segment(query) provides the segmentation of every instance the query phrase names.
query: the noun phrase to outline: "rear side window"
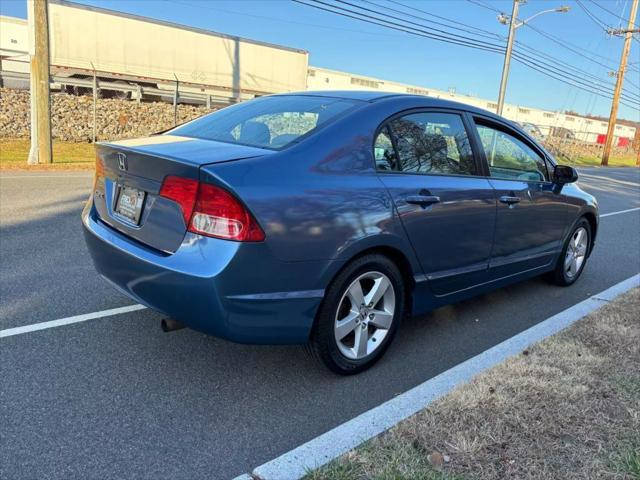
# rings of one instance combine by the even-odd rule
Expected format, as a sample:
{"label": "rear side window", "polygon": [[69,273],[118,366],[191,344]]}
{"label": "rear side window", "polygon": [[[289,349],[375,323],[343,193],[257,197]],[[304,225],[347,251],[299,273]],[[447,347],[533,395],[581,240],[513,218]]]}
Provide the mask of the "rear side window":
{"label": "rear side window", "polygon": [[429,112],[411,114],[396,118],[390,121],[388,126],[395,140],[397,156],[389,162],[390,169],[409,173],[450,175],[473,175],[477,173],[474,159],[468,136],[461,117],[457,114]]}
{"label": "rear side window", "polygon": [[388,126],[385,126],[380,132],[377,137],[374,144],[374,154],[377,170],[397,170],[395,153]]}
{"label": "rear side window", "polygon": [[491,177],[510,180],[533,181],[548,181],[548,174],[545,161],[538,153],[514,136],[499,130],[483,125],[476,125],[487,160]]}
{"label": "rear side window", "polygon": [[222,109],[171,130],[168,134],[206,139],[265,148],[279,149],[285,147],[300,137],[312,132],[335,117],[355,107],[357,103],[344,99],[295,95],[266,97],[246,102]]}

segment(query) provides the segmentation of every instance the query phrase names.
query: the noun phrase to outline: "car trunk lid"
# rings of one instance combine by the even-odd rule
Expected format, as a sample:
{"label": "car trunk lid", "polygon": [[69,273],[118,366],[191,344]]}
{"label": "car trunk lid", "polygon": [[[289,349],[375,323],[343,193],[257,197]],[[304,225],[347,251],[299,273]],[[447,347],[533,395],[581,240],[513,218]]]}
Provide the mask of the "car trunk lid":
{"label": "car trunk lid", "polygon": [[246,159],[271,154],[271,150],[215,141],[169,135],[158,135],[139,139],[96,144],[96,180],[93,194],[95,207],[100,220],[113,228],[145,245],[169,254],[177,250],[185,236],[187,225],[179,203],[159,195],[163,181],[168,175],[198,180],[201,165]]}

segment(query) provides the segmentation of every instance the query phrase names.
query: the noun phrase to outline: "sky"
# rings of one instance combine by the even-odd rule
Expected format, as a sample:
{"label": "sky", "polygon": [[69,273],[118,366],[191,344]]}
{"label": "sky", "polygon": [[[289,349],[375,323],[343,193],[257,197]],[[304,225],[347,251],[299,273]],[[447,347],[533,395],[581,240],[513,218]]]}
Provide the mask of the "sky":
{"label": "sky", "polygon": [[[497,99],[503,60],[501,54],[441,42],[365,23],[286,0],[78,0],[77,2],[258,40],[308,50],[310,65],[443,90],[454,88],[456,92],[491,99]],[[622,38],[607,35],[598,21],[614,28],[626,27],[626,22],[601,7],[628,18],[632,0],[529,0],[520,6],[519,19],[526,19],[540,11],[566,5],[570,7],[569,13],[548,13],[532,19],[530,26],[560,40],[553,41],[527,25],[517,28],[516,39],[526,45],[556,58],[553,62],[565,69],[569,65],[596,76],[613,87],[614,79],[607,74],[617,69],[623,45]],[[506,98],[507,103],[553,110],[570,110],[609,117],[611,101],[545,76],[517,62],[512,62]],[[498,22],[496,10],[511,14],[511,0],[395,0],[404,5],[504,36],[508,34],[508,27]],[[640,34],[631,45],[630,64],[624,87],[628,94],[640,97]],[[358,0],[344,0],[368,8],[385,11],[390,15],[398,15],[391,8],[414,13],[413,22],[426,23],[420,17],[436,21],[441,20],[384,0],[372,0],[366,4]],[[26,0],[1,0],[0,14],[26,18]],[[619,118],[640,121],[639,107],[620,105]],[[570,76],[592,84],[589,79],[575,73]],[[433,24],[425,24],[433,28],[442,28]],[[469,37],[476,34],[459,32]],[[336,0],[321,0],[332,4]],[[354,8],[343,3],[341,7]]]}

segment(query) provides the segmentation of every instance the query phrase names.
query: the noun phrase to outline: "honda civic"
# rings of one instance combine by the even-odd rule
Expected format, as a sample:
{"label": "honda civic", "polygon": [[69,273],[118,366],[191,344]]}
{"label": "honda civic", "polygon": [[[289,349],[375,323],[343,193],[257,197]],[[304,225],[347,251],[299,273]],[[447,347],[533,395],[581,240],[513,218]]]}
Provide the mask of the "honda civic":
{"label": "honda civic", "polygon": [[310,92],[267,96],[224,108],[159,134],[139,139],[99,143],[96,147],[96,170],[92,193],[82,215],[86,243],[98,273],[128,297],[163,314],[165,331],[184,326],[236,342],[256,344],[306,344],[312,355],[338,374],[352,374],[368,368],[384,354],[404,318],[542,274],[558,285],[572,285],[580,276],[593,249],[598,226],[596,199],[576,186],[577,170],[560,164],[531,136],[508,120],[478,108],[425,96],[352,91],[346,92]]}

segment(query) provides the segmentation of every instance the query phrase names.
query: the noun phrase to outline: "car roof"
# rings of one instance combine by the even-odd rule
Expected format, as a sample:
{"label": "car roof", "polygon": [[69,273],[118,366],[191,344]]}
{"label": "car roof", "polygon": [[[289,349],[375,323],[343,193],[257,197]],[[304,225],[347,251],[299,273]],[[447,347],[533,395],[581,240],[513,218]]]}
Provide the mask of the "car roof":
{"label": "car roof", "polygon": [[310,91],[290,92],[277,94],[277,96],[310,96],[319,97],[336,98],[369,102],[374,101],[381,98],[385,98],[390,96],[399,95],[389,92],[378,92],[362,90],[323,90],[321,91]]}
{"label": "car roof", "polygon": [[383,100],[388,100],[413,98],[420,102],[420,107],[429,107],[452,108],[473,112],[500,119],[504,121],[507,119],[498,116],[492,112],[464,103],[421,95],[387,92],[378,92],[362,90],[328,90],[324,91],[309,91],[293,92],[277,94],[276,96],[309,96],[346,99],[371,103]]}

